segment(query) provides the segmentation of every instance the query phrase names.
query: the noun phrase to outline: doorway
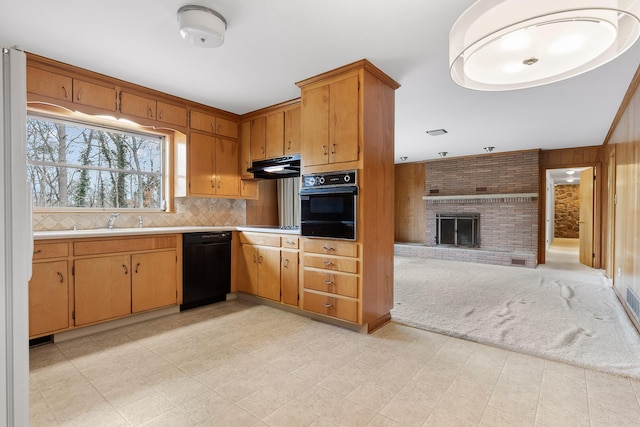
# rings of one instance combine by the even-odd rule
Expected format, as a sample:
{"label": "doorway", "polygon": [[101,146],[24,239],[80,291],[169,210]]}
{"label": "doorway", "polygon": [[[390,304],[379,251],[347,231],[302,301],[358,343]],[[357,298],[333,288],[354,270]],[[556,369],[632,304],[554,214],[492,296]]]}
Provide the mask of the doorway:
{"label": "doorway", "polygon": [[546,261],[559,262],[580,263],[590,267],[594,267],[594,220],[594,167],[580,167],[574,168],[550,169],[546,171],[545,241]]}

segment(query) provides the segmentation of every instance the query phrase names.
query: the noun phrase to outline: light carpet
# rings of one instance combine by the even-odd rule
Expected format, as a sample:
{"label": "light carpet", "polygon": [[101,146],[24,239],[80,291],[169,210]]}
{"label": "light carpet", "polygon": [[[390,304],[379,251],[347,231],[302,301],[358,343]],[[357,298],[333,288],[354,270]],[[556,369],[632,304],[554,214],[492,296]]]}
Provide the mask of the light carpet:
{"label": "light carpet", "polygon": [[419,328],[545,358],[634,378],[640,378],[640,338],[602,272],[576,263],[561,262],[551,263],[531,269],[397,256],[395,260],[395,306],[391,313],[394,321]]}

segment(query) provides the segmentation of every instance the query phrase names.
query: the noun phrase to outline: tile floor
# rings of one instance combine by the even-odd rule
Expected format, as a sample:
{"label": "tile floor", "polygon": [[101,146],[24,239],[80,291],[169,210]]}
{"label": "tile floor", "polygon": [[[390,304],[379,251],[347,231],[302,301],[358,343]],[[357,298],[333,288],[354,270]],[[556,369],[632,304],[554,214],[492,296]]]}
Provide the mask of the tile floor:
{"label": "tile floor", "polygon": [[626,379],[390,323],[371,335],[360,334],[266,306],[233,300],[69,341],[30,349],[30,413],[32,426],[367,426],[640,426],[640,381]]}

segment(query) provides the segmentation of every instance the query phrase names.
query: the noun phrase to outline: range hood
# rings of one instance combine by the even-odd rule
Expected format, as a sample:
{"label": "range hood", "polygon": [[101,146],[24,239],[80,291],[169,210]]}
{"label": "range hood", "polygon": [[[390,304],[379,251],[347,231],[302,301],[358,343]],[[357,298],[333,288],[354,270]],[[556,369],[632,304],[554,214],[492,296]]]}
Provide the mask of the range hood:
{"label": "range hood", "polygon": [[294,155],[279,157],[271,159],[256,161],[252,162],[252,167],[246,170],[249,172],[253,173],[255,178],[268,179],[273,179],[295,177],[300,177],[300,154],[294,154]]}

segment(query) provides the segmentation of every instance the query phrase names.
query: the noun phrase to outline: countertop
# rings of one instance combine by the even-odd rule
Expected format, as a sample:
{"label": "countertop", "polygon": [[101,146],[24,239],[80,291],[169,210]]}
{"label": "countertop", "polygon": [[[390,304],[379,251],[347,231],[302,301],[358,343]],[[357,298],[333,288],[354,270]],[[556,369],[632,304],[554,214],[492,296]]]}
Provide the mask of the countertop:
{"label": "countertop", "polygon": [[75,238],[85,238],[108,237],[125,236],[146,235],[183,233],[206,232],[237,231],[247,231],[268,233],[281,234],[300,235],[300,229],[282,229],[276,226],[174,226],[172,227],[154,227],[132,228],[117,228],[109,229],[105,228],[97,229],[75,230],[37,231],[33,233],[34,240],[70,239]]}

